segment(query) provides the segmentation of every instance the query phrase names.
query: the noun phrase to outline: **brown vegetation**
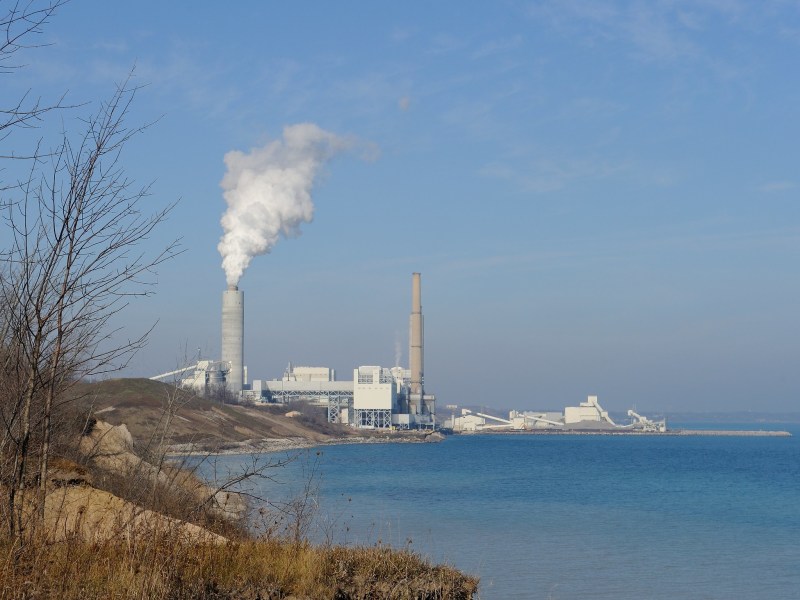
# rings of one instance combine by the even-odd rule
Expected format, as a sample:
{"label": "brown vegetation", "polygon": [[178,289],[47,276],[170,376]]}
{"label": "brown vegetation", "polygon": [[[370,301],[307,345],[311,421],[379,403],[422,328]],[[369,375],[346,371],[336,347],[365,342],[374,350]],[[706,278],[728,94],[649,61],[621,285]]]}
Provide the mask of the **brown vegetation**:
{"label": "brown vegetation", "polygon": [[[59,449],[73,448],[73,460],[56,456],[50,464],[44,519],[22,536],[11,537],[0,532],[0,598],[255,598],[347,598],[471,599],[477,588],[477,580],[450,567],[433,565],[411,552],[383,547],[312,546],[302,539],[300,523],[307,515],[302,511],[289,515],[291,521],[257,539],[248,530],[242,510],[228,510],[218,501],[221,493],[200,482],[191,471],[166,461],[159,467],[137,455],[128,428],[89,418],[72,418],[75,426],[71,445],[65,435],[60,436]],[[247,477],[261,476],[276,464],[266,463],[243,474]],[[307,498],[297,500],[304,506],[310,506]],[[26,516],[36,503],[28,502]]]}
{"label": "brown vegetation", "polygon": [[275,540],[238,542],[222,544],[183,544],[172,532],[166,531],[146,539],[136,539],[127,543],[114,542],[92,543],[76,541],[13,548],[6,539],[0,539],[0,552],[4,557],[15,556],[17,560],[0,565],[0,598],[32,598],[45,597],[69,599],[114,598],[224,599],[231,598],[271,599],[292,598],[344,600],[351,599],[465,600],[471,598],[477,589],[477,581],[449,567],[433,566],[412,553],[379,547],[366,548],[315,547],[305,543],[288,543]]}

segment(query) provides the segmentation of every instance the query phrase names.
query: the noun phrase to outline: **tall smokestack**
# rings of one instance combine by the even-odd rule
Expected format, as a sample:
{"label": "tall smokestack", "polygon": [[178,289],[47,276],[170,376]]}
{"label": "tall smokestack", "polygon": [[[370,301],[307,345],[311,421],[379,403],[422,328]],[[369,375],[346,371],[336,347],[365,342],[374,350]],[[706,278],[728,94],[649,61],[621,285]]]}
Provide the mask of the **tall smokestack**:
{"label": "tall smokestack", "polygon": [[243,343],[244,321],[244,305],[243,292],[235,285],[228,285],[228,289],[223,292],[222,305],[222,327],[221,360],[230,362],[230,371],[227,377],[227,390],[238,396],[243,386]]}
{"label": "tall smokestack", "polygon": [[420,414],[423,406],[422,399],[424,392],[423,353],[423,319],[421,305],[421,278],[420,273],[412,273],[412,310],[410,318],[409,353],[410,385],[410,397],[411,413]]}

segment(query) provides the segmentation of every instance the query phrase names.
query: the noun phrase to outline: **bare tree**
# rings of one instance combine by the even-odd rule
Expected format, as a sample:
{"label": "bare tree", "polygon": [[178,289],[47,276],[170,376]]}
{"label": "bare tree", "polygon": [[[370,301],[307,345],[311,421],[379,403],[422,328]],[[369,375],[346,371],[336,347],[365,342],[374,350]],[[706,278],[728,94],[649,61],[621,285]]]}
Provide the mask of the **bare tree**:
{"label": "bare tree", "polygon": [[[0,75],[12,74],[22,68],[21,64],[15,61],[16,55],[22,50],[37,46],[32,39],[41,32],[43,27],[58,8],[64,4],[67,0],[51,0],[44,2],[38,2],[34,0],[0,0],[0,40]],[[44,114],[58,108],[63,108],[63,97],[51,104],[43,104],[40,98],[34,96],[29,90],[10,106],[0,107],[0,141],[4,141],[15,128],[35,126]],[[23,155],[12,152],[8,157],[18,157]]]}
{"label": "bare tree", "polygon": [[[12,243],[0,254],[3,313],[1,329],[6,359],[4,375],[12,379],[8,388],[15,390],[2,409],[3,437],[0,450],[12,456],[7,508],[9,530],[12,534],[22,526],[19,499],[31,479],[38,479],[40,512],[43,507],[54,408],[68,386],[78,380],[122,368],[131,355],[143,345],[147,332],[133,339],[116,340],[119,330],[112,327],[112,320],[126,307],[131,296],[151,294],[150,276],[159,264],[178,253],[177,241],[149,257],[138,248],[170,212],[172,205],[148,215],[141,210],[142,201],[149,195],[149,187],[137,188],[124,175],[119,156],[126,143],[144,128],[127,128],[124,121],[137,90],[127,80],[85,124],[85,131],[74,143],[67,134],[46,160],[36,161],[29,181],[18,189],[21,197],[6,203],[5,226]],[[31,469],[31,441],[37,441],[36,468]]]}

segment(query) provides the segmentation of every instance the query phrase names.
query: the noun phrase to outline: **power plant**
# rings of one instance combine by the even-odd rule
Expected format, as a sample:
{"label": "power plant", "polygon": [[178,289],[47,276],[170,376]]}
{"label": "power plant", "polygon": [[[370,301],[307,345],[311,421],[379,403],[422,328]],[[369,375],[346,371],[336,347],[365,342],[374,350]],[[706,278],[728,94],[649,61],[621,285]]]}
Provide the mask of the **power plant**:
{"label": "power plant", "polygon": [[[354,368],[352,380],[337,380],[335,370],[328,367],[288,365],[280,379],[248,379],[244,358],[244,292],[231,283],[222,294],[221,321],[221,360],[200,360],[186,367],[151,377],[156,380],[181,375],[181,385],[203,395],[222,392],[234,402],[255,403],[282,403],[305,401],[327,407],[328,422],[347,424],[357,428],[389,429],[436,428],[436,396],[426,393],[424,377],[424,318],[422,310],[421,273],[413,272],[411,284],[411,311],[409,321],[409,369],[398,366],[388,368],[377,365],[362,365]],[[596,396],[589,396],[586,402],[567,407],[561,412],[510,411],[508,419],[464,408],[455,416],[456,405],[447,405],[452,412],[442,424],[445,428],[464,433],[498,430],[521,430],[545,432],[666,432],[666,421],[652,421],[632,410],[627,412],[632,421],[627,425],[618,425],[600,405]]]}
{"label": "power plant", "polygon": [[[328,422],[347,424],[357,428],[392,429],[436,428],[436,396],[426,393],[424,377],[424,318],[422,310],[421,273],[413,272],[411,284],[411,311],[409,321],[409,369],[398,366],[388,368],[377,365],[362,365],[354,368],[352,380],[337,380],[335,370],[329,367],[288,365],[280,379],[248,379],[248,370],[244,363],[244,293],[233,283],[222,294],[221,319],[221,360],[200,360],[186,367],[150,378],[157,380],[181,375],[180,385],[203,395],[222,393],[232,401],[253,404],[304,401],[327,407]],[[510,411],[508,419],[464,408],[455,416],[456,405],[446,406],[453,412],[441,424],[446,428],[465,433],[499,430],[553,432],[666,432],[666,421],[652,421],[630,409],[631,424],[618,425],[600,405],[596,396],[589,396],[586,402],[567,407],[561,412]]]}
{"label": "power plant", "polygon": [[301,400],[327,406],[328,421],[364,428],[389,429],[436,428],[435,396],[424,392],[424,339],[420,273],[413,273],[409,342],[409,370],[401,367],[361,366],[354,368],[352,381],[337,381],[334,369],[324,367],[288,366],[281,379],[258,379],[248,382],[247,368],[244,364],[244,292],[231,283],[222,295],[221,326],[221,361],[200,360],[186,367],[151,377],[156,380],[182,375],[181,385],[204,395],[222,390],[236,401],[251,403],[283,403]]}

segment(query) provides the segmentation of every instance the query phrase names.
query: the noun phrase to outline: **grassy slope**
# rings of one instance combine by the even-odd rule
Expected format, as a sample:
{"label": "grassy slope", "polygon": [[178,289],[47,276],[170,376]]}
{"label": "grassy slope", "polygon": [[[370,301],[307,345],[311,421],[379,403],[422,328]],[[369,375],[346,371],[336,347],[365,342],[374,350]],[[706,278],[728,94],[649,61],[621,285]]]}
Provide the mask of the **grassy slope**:
{"label": "grassy slope", "polygon": [[289,409],[284,407],[266,408],[255,408],[222,404],[196,396],[163,383],[146,379],[115,379],[78,386],[76,392],[79,396],[78,403],[85,407],[92,406],[96,417],[116,425],[125,424],[138,444],[147,442],[155,432],[163,430],[164,420],[170,405],[178,407],[169,425],[169,441],[173,443],[195,442],[210,446],[256,439],[271,438],[300,437],[314,441],[324,441],[334,436],[349,435],[347,429],[322,423],[315,425],[307,419],[299,420],[283,416]]}

